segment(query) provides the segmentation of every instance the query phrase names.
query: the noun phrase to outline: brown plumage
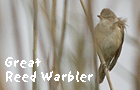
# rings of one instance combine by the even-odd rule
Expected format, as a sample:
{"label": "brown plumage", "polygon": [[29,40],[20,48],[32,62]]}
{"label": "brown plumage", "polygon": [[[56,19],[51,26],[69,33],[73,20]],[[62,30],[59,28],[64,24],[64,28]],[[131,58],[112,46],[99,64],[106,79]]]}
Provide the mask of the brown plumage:
{"label": "brown plumage", "polygon": [[[98,17],[100,18],[100,21],[95,28],[94,36],[96,40],[96,44],[101,48],[101,51],[103,55],[107,66],[110,72],[112,70],[116,63],[121,52],[122,46],[124,40],[124,36],[125,22],[127,21],[120,19],[122,18],[117,18],[115,14],[109,9],[103,9]],[[104,79],[105,75],[104,69],[102,63],[99,68],[99,82],[102,83]],[[97,51],[98,53],[98,50]]]}

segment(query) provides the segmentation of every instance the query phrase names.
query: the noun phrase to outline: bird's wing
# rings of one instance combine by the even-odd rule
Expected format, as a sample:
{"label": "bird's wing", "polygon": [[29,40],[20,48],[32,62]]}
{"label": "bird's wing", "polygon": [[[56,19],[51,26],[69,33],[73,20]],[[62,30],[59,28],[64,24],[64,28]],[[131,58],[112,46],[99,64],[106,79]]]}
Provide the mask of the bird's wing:
{"label": "bird's wing", "polygon": [[115,65],[117,61],[119,56],[120,56],[121,51],[124,39],[124,35],[125,23],[127,21],[119,19],[119,21],[114,24],[117,24],[121,30],[122,36],[122,41],[117,51],[116,52],[114,57],[111,63],[110,64],[108,69],[110,70],[108,71],[111,71]]}

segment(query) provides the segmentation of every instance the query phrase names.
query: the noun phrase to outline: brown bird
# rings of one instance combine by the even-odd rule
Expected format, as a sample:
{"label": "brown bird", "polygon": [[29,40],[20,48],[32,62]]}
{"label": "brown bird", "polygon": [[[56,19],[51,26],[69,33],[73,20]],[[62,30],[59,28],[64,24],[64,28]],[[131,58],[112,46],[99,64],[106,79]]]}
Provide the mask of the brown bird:
{"label": "brown bird", "polygon": [[[109,71],[111,71],[115,65],[121,52],[122,46],[124,39],[124,29],[126,28],[125,25],[126,25],[125,22],[127,21],[120,19],[122,18],[117,18],[117,17],[114,13],[114,12],[107,8],[106,8],[101,11],[100,15],[98,15],[96,16],[100,18],[100,22],[96,25],[94,34],[96,46],[97,44],[100,48],[102,53],[107,66]],[[105,75],[104,68],[104,66],[101,62],[99,69],[99,83],[102,83],[104,79]],[[98,54],[98,49],[97,52]]]}

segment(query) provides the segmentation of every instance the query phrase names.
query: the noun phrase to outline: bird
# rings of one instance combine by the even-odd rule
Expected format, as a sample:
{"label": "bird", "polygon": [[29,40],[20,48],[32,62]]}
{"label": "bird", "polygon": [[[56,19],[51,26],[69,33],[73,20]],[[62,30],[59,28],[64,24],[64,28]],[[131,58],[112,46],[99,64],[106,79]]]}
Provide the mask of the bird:
{"label": "bird", "polygon": [[[106,65],[109,71],[111,71],[115,65],[120,55],[122,48],[122,47],[124,40],[124,29],[126,29],[126,20],[121,18],[118,18],[113,11],[108,8],[104,8],[101,12],[99,16],[98,14],[97,16],[100,20],[98,24],[95,26],[94,35],[95,40],[95,44],[99,46],[104,59],[106,63]],[[99,84],[103,82],[104,78],[105,78],[104,65],[101,63],[98,71],[99,75]],[[99,57],[98,51],[97,49],[97,53]],[[100,57],[99,58],[100,60]]]}

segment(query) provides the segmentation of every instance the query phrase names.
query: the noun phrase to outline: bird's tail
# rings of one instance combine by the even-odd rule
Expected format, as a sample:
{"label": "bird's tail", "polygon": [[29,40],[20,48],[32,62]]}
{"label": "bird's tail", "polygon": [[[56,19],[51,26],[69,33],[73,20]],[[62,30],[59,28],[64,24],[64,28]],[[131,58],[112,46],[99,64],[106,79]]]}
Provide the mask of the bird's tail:
{"label": "bird's tail", "polygon": [[99,70],[99,83],[102,83],[105,77],[105,73],[104,70],[103,65],[100,65]]}

